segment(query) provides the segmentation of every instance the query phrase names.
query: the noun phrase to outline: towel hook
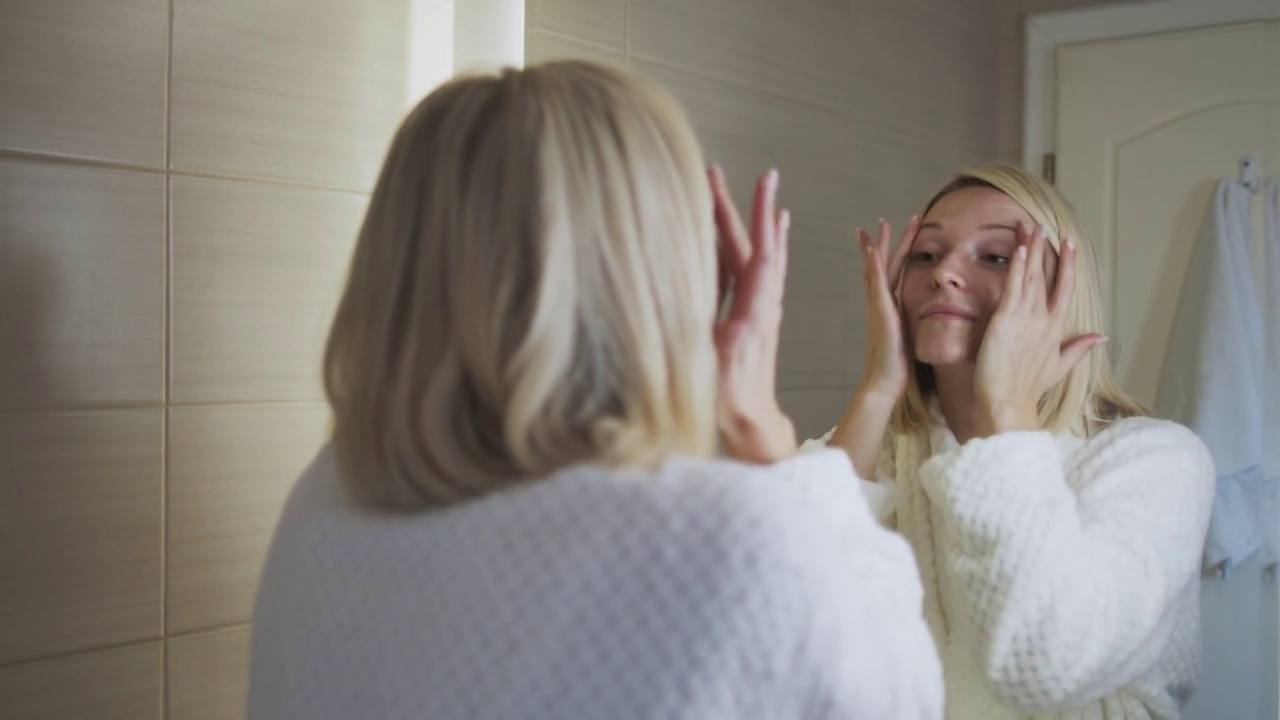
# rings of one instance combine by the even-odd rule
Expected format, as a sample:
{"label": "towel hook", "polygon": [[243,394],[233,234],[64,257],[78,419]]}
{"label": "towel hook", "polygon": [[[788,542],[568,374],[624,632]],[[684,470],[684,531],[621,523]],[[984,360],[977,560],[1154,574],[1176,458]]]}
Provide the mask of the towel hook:
{"label": "towel hook", "polygon": [[1253,155],[1245,155],[1240,162],[1240,182],[1244,188],[1252,193],[1256,193],[1260,187],[1257,168],[1257,158]]}

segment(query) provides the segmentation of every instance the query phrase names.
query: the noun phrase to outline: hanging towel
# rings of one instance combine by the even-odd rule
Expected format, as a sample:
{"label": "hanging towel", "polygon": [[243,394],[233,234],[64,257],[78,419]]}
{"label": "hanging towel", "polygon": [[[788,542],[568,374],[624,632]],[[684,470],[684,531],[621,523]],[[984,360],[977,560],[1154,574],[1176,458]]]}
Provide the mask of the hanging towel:
{"label": "hanging towel", "polygon": [[1269,177],[1263,188],[1265,226],[1262,256],[1263,284],[1260,289],[1263,350],[1260,368],[1263,387],[1261,440],[1263,446],[1262,467],[1263,479],[1255,509],[1257,526],[1260,536],[1260,554],[1264,566],[1280,562],[1280,175]]}
{"label": "hanging towel", "polygon": [[1251,193],[1238,182],[1226,179],[1218,185],[1192,253],[1177,308],[1156,403],[1156,414],[1188,426],[1204,441],[1213,458],[1217,475],[1217,492],[1203,558],[1206,567],[1221,565],[1226,572],[1258,549],[1260,541],[1254,505],[1262,474],[1261,321],[1251,262],[1251,225],[1249,201]]}

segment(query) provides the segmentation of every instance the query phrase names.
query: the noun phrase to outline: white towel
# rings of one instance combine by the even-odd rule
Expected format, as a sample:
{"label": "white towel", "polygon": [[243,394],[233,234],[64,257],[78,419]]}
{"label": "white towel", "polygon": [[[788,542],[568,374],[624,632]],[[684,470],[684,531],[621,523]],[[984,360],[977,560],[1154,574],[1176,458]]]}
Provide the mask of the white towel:
{"label": "white towel", "polygon": [[1268,565],[1280,561],[1280,176],[1271,176],[1264,186],[1265,228],[1262,261],[1264,267],[1261,314],[1263,343],[1261,380],[1263,384],[1262,433],[1263,456],[1262,461],[1263,483],[1255,505],[1261,545],[1260,552],[1262,562]]}
{"label": "white towel", "polygon": [[1262,324],[1251,264],[1250,192],[1239,183],[1226,179],[1219,184],[1189,262],[1173,326],[1156,405],[1156,414],[1188,426],[1205,442],[1215,463],[1218,482],[1213,515],[1204,553],[1204,565],[1231,568],[1257,550],[1260,544],[1254,504],[1260,486],[1262,457],[1261,344]]}

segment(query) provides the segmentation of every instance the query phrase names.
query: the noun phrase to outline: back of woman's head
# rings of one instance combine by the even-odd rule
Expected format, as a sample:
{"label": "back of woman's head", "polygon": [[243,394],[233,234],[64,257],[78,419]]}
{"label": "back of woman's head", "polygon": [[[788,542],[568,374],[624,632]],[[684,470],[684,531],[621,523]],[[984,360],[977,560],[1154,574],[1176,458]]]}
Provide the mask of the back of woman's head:
{"label": "back of woman's head", "polygon": [[714,443],[714,356],[711,337],[716,301],[715,249],[711,203],[700,150],[681,110],[663,90],[641,78],[589,63],[563,62],[450,81],[427,97],[404,121],[390,148],[362,228],[326,349],[323,378],[334,415],[334,446],[343,475],[360,498],[378,507],[400,510],[439,506],[531,480],[576,463],[651,464],[672,453],[710,454]]}
{"label": "back of woman's head", "polygon": [[[942,198],[956,191],[974,187],[992,188],[1009,197],[1027,213],[1035,224],[1047,229],[1049,244],[1057,255],[1065,238],[1072,237],[1076,242],[1076,291],[1068,311],[1067,330],[1069,337],[1089,333],[1106,333],[1106,318],[1097,253],[1085,228],[1074,209],[1057,188],[1033,174],[1015,166],[993,163],[963,170],[929,199],[920,215],[923,219]],[[1042,427],[1057,432],[1073,430],[1091,433],[1120,418],[1145,414],[1145,410],[1123,392],[1114,378],[1108,357],[1102,352],[1090,352],[1073,367],[1064,378],[1040,399],[1039,416]],[[898,432],[919,431],[929,424],[931,418],[924,398],[932,391],[930,370],[914,362],[911,368],[913,380],[894,414],[893,427]]]}

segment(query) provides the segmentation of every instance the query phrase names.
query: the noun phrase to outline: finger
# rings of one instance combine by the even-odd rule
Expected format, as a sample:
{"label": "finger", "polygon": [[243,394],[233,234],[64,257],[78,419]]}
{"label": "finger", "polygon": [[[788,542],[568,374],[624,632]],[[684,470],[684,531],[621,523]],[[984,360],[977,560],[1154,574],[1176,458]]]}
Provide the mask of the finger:
{"label": "finger", "polygon": [[[790,213],[784,210],[762,225],[761,232],[753,233],[753,253],[750,261],[739,277],[735,290],[735,298],[729,317],[735,322],[746,324],[763,322],[772,323],[780,314],[787,264],[786,247],[789,241]],[[761,208],[771,206],[770,197],[776,191],[777,177],[769,178],[772,172],[761,178],[757,191],[754,218],[763,221]]]}
{"label": "finger", "polygon": [[1058,266],[1049,310],[1056,315],[1064,315],[1070,304],[1076,288],[1075,266],[1076,254],[1076,243],[1073,237],[1067,236],[1063,242],[1059,256]]}
{"label": "finger", "polygon": [[723,170],[717,166],[713,166],[708,173],[713,196],[715,221],[721,240],[727,266],[732,273],[740,273],[750,259],[751,251],[750,239],[729,191]]}
{"label": "finger", "polygon": [[789,233],[791,225],[791,215],[788,209],[783,209],[779,214],[777,229],[777,250],[775,254],[773,270],[777,285],[776,289],[780,301],[785,292],[785,283],[789,262]]}
{"label": "finger", "polygon": [[878,221],[879,237],[877,248],[881,257],[885,258],[889,257],[892,246],[892,229],[888,222],[881,217]]}
{"label": "finger", "polygon": [[1106,337],[1097,333],[1093,333],[1078,336],[1061,344],[1058,371],[1058,380],[1060,380],[1093,349],[1102,345],[1108,341]]}
{"label": "finger", "polygon": [[874,291],[884,273],[883,272],[884,265],[878,244],[874,244],[869,233],[862,229],[857,231],[863,258],[863,274],[869,294]]}
{"label": "finger", "polygon": [[920,216],[913,216],[909,221],[897,246],[890,257],[887,269],[891,293],[895,291],[900,280],[901,272],[919,231],[920,223]]}
{"label": "finger", "polygon": [[1038,226],[1030,239],[1024,278],[1025,286],[1024,297],[1034,302],[1039,298],[1047,303],[1048,296],[1045,284],[1043,267],[1045,247],[1047,243],[1047,229],[1043,226]]}
{"label": "finger", "polygon": [[771,169],[760,177],[757,181],[752,210],[751,249],[754,259],[756,253],[776,253],[776,193],[778,182],[778,173],[776,169]]}
{"label": "finger", "polygon": [[1020,303],[1023,292],[1027,264],[1028,246],[1030,235],[1025,225],[1020,223],[1018,230],[1018,243],[1011,261],[1003,296],[1000,303],[1000,307],[1017,307]]}
{"label": "finger", "polygon": [[860,248],[864,253],[871,248],[871,238],[868,232],[861,228],[856,231],[856,235]]}

